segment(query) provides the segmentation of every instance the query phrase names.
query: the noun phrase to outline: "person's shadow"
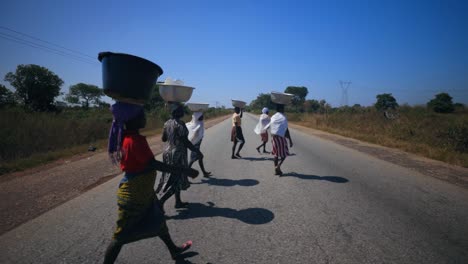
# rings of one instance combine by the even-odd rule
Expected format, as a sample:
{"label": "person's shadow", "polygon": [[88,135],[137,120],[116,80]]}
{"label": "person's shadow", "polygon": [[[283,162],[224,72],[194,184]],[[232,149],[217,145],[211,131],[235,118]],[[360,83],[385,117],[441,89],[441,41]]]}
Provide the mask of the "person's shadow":
{"label": "person's shadow", "polygon": [[249,186],[254,186],[260,183],[259,182],[258,180],[250,179],[242,179],[238,180],[226,179],[219,179],[212,177],[208,177],[210,178],[203,178],[201,182],[191,183],[194,184],[205,184],[217,186],[231,187],[236,185],[248,187]]}
{"label": "person's shadow", "polygon": [[309,180],[322,180],[331,182],[336,183],[345,183],[349,181],[347,178],[345,178],[337,176],[322,176],[312,175],[300,174],[295,172],[291,172],[289,173],[285,173],[280,177],[295,177],[300,179]]}
{"label": "person's shadow", "polygon": [[271,161],[274,159],[270,157],[241,157],[243,158],[239,158],[243,160],[254,161]]}
{"label": "person's shadow", "polygon": [[187,210],[179,210],[177,215],[169,216],[166,219],[181,220],[206,217],[223,217],[235,219],[239,220],[247,224],[257,225],[264,224],[271,222],[274,218],[274,214],[269,210],[262,208],[250,208],[238,210],[230,208],[215,207],[214,203],[208,201],[208,205],[200,203],[189,203]]}
{"label": "person's shadow", "polygon": [[175,264],[192,264],[194,263],[190,261],[185,258],[190,258],[199,255],[199,253],[198,252],[190,251],[188,252],[186,252],[178,256],[176,260],[175,259]]}

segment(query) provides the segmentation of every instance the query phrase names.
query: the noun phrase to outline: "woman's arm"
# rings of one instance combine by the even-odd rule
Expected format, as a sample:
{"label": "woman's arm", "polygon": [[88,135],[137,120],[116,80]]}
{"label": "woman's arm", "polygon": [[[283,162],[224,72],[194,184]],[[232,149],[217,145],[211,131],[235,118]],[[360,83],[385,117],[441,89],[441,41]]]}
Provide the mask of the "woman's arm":
{"label": "woman's arm", "polygon": [[163,129],[162,140],[164,142],[166,142],[168,139],[167,132],[166,134],[166,129]]}
{"label": "woman's arm", "polygon": [[196,170],[189,168],[185,168],[178,166],[173,166],[159,161],[155,159],[151,159],[150,162],[149,166],[153,169],[158,171],[170,173],[178,173],[182,172],[187,174],[189,176],[194,177],[198,176],[199,172]]}
{"label": "woman's arm", "polygon": [[293,147],[293,143],[290,135],[289,129],[287,129],[285,135],[285,137],[289,139],[290,145],[290,147]]}
{"label": "woman's arm", "polygon": [[189,141],[187,137],[184,137],[182,140],[182,142],[184,145],[185,146],[189,149],[194,152],[197,152],[198,154],[202,154],[199,149],[198,149],[192,144],[193,143]]}

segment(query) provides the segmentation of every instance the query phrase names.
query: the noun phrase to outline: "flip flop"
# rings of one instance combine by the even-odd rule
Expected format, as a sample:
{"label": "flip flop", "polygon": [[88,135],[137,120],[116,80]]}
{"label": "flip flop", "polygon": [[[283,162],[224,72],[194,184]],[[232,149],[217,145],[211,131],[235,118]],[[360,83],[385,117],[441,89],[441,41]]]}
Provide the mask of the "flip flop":
{"label": "flip flop", "polygon": [[276,168],[275,169],[275,175],[280,175],[280,171]]}
{"label": "flip flop", "polygon": [[208,172],[204,174],[204,175],[202,176],[207,178],[213,174],[210,172]]}
{"label": "flip flop", "polygon": [[192,246],[193,242],[190,240],[186,242],[180,247],[179,247],[175,253],[176,254],[170,254],[172,255],[172,259],[175,260],[184,252],[188,250]]}

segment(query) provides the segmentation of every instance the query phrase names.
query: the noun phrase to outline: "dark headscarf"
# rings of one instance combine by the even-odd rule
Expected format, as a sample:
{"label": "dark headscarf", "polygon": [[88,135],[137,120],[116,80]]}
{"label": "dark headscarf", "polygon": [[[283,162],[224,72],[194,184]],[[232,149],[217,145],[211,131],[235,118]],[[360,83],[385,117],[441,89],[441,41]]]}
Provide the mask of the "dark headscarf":
{"label": "dark headscarf", "polygon": [[119,162],[121,158],[121,148],[123,141],[123,134],[124,126],[126,122],[135,118],[144,113],[143,106],[139,105],[126,103],[122,102],[118,102],[111,106],[111,110],[114,118],[109,134],[108,148],[108,152],[112,162],[115,163]]}

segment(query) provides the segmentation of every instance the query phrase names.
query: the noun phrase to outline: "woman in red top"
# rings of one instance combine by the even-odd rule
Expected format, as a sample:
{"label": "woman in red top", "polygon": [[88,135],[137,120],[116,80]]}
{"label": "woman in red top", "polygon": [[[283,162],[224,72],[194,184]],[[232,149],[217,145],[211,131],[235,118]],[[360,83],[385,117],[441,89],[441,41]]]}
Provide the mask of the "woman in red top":
{"label": "woman in red top", "polygon": [[118,214],[117,226],[110,244],[106,252],[104,263],[114,263],[123,245],[143,239],[158,236],[165,244],[169,250],[172,258],[175,259],[193,244],[189,240],[180,247],[174,244],[169,233],[161,206],[153,188],[155,183],[156,171],[185,173],[192,176],[198,176],[198,170],[174,167],[155,160],[152,152],[144,136],[139,134],[139,129],[145,127],[146,121],[143,108],[139,106],[118,102],[112,106],[114,120],[109,139],[109,153],[113,161],[120,161],[120,167],[125,173],[120,183],[117,194]]}

